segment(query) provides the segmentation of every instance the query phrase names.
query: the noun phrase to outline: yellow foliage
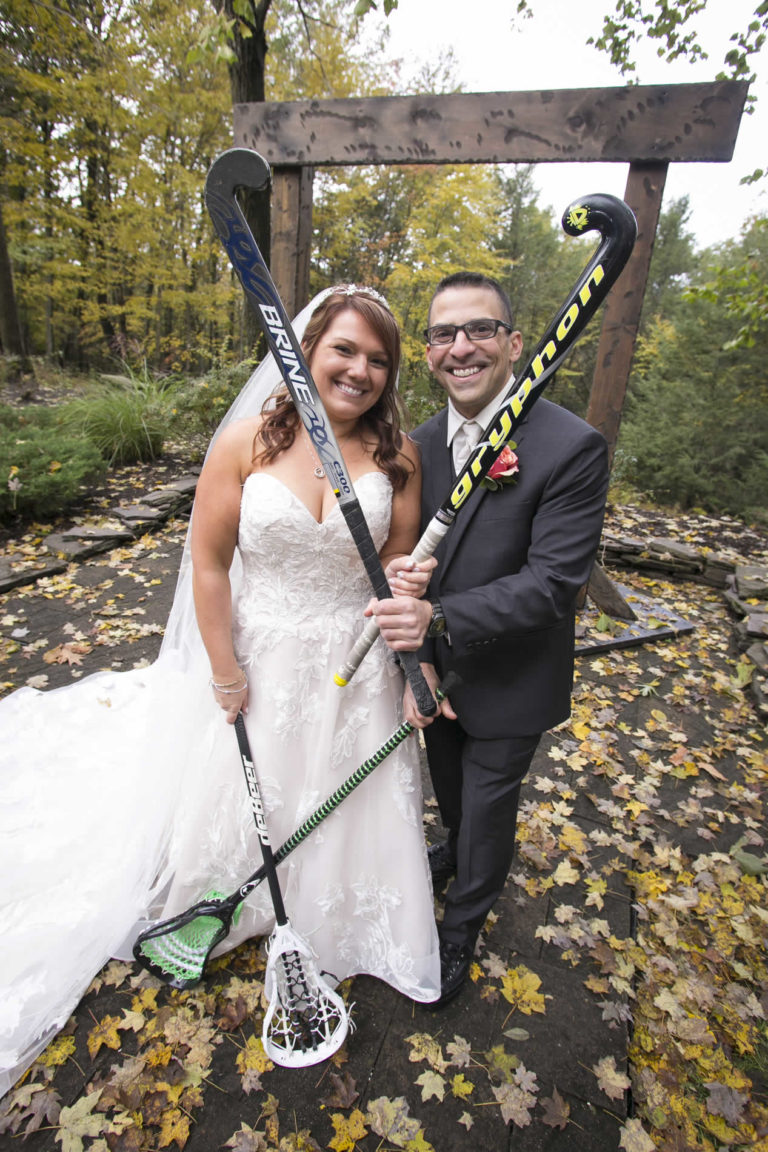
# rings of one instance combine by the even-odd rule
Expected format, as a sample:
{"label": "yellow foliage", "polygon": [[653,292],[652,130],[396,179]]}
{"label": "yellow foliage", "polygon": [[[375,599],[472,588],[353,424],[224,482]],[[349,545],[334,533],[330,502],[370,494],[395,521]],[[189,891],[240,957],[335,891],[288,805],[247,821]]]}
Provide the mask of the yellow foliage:
{"label": "yellow foliage", "polygon": [[38,1058],[38,1062],[47,1067],[54,1067],[63,1065],[70,1056],[74,1053],[76,1046],[75,1038],[72,1036],[59,1036],[47,1046],[45,1050]]}
{"label": "yellow foliage", "polygon": [[158,1146],[162,1148],[166,1147],[175,1142],[179,1149],[183,1149],[189,1137],[190,1118],[180,1110],[174,1108],[165,1112],[162,1117],[160,1133],[158,1137]]}
{"label": "yellow foliage", "polygon": [[363,1113],[358,1109],[354,1109],[348,1118],[340,1113],[334,1113],[331,1117],[335,1132],[334,1138],[329,1142],[328,1146],[338,1152],[352,1152],[358,1140],[362,1140],[369,1132],[364,1123],[365,1118]]}
{"label": "yellow foliage", "polygon": [[502,993],[511,1005],[528,1016],[534,1012],[545,1013],[545,998],[538,990],[542,983],[538,976],[522,964],[509,972],[502,980]]}
{"label": "yellow foliage", "polygon": [[271,1070],[274,1066],[266,1052],[260,1037],[253,1035],[247,1039],[246,1047],[239,1052],[236,1061],[237,1070],[242,1074],[251,1069],[261,1073]]}
{"label": "yellow foliage", "polygon": [[92,1060],[104,1044],[110,1049],[119,1050],[121,1043],[118,1029],[121,1022],[120,1018],[107,1015],[88,1033],[87,1044],[88,1050]]}
{"label": "yellow foliage", "polygon": [[451,1082],[451,1087],[453,1095],[461,1099],[466,1099],[474,1090],[474,1084],[466,1079],[462,1073],[454,1076]]}

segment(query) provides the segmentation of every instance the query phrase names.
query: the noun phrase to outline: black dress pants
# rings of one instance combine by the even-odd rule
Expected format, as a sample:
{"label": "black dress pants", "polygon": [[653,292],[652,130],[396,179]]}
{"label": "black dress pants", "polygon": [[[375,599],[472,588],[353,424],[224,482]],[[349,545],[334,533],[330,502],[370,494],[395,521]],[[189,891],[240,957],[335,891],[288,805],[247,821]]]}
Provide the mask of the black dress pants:
{"label": "black dress pants", "polygon": [[490,740],[474,738],[467,734],[458,722],[439,717],[424,733],[430,773],[443,824],[448,831],[449,843],[456,851],[457,872],[448,890],[440,933],[442,939],[455,944],[473,946],[488,913],[503,890],[513,857],[520,785],[529,768],[542,734]]}

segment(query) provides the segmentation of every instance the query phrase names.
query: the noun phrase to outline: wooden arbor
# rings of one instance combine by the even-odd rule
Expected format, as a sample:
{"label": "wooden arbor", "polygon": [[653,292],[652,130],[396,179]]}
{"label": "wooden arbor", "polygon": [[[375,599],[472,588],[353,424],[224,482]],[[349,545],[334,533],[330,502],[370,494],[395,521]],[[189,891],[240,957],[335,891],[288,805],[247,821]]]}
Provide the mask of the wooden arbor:
{"label": "wooden arbor", "polygon": [[271,272],[289,313],[294,315],[308,300],[313,168],[321,165],[606,162],[629,163],[625,199],[638,217],[639,238],[627,266],[606,301],[587,420],[602,432],[614,454],[668,166],[670,162],[731,161],[748,86],[744,81],[719,81],[714,83],[455,95],[385,97],[235,105],[234,145],[256,149],[273,168]]}
{"label": "wooden arbor", "polygon": [[[308,301],[313,168],[330,165],[615,162],[630,165],[624,198],[638,218],[638,240],[626,268],[606,299],[596,365],[586,419],[605,436],[613,460],[668,167],[671,162],[730,162],[747,93],[747,82],[719,81],[714,83],[519,92],[366,98],[235,105],[234,143],[257,150],[272,166],[271,271],[289,314],[295,314]],[[607,612],[630,620],[635,615],[596,563],[588,589],[593,600]]]}

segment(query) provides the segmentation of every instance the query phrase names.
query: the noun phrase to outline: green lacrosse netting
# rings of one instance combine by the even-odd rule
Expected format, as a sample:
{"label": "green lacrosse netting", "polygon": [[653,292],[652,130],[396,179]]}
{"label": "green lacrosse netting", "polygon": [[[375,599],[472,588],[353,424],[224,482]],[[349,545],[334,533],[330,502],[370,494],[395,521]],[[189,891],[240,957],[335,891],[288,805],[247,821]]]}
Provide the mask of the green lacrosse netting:
{"label": "green lacrosse netting", "polygon": [[[213,915],[203,914],[196,917],[176,930],[141,940],[138,949],[150,971],[177,987],[187,987],[197,983],[202,979],[206,962],[212,949],[229,932],[229,917],[223,918]],[[226,900],[224,892],[213,889],[204,894],[202,901]],[[232,924],[237,925],[243,905],[239,903],[231,919]]]}

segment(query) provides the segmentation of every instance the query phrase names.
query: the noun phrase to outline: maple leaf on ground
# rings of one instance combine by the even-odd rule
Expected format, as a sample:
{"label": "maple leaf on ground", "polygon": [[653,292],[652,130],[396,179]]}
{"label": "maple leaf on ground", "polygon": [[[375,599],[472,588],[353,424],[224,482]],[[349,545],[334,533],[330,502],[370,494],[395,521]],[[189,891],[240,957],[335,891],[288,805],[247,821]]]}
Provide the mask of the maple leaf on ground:
{"label": "maple leaf on ground", "polygon": [[228,1032],[234,1031],[239,1028],[248,1015],[248,1008],[242,996],[238,996],[235,1001],[227,1001],[221,1013],[216,1017],[215,1021],[216,1025],[221,1031]]}
{"label": "maple leaf on ground", "polygon": [[237,1054],[236,1064],[238,1070],[242,1075],[251,1070],[259,1074],[271,1070],[274,1066],[264,1049],[261,1037],[250,1036],[246,1043],[246,1047]]}
{"label": "maple leaf on ground", "polygon": [[242,999],[250,1012],[256,1012],[260,1010],[264,986],[261,981],[253,978],[245,980],[239,977],[233,977],[223,990],[223,996],[228,1000],[237,1000]]}
{"label": "maple leaf on ground", "polygon": [[376,1134],[400,1147],[404,1147],[409,1140],[416,1140],[420,1130],[419,1121],[410,1117],[406,1100],[403,1096],[392,1099],[382,1096],[369,1103],[365,1118]]}
{"label": "maple leaf on ground", "polygon": [[620,1132],[619,1146],[627,1152],[655,1152],[655,1143],[644,1130],[639,1120],[634,1118],[626,1121]]}
{"label": "maple leaf on ground", "polygon": [[598,1086],[611,1099],[622,1099],[626,1090],[630,1087],[630,1081],[628,1077],[617,1069],[615,1063],[615,1056],[604,1057],[596,1064],[591,1067],[598,1080]]}
{"label": "maple leaf on ground", "polygon": [[708,1092],[707,1107],[708,1112],[723,1117],[729,1125],[736,1127],[742,1120],[745,1106],[750,1098],[745,1094],[741,1093],[719,1082],[710,1082],[705,1084]]}
{"label": "maple leaf on ground", "polygon": [[416,1079],[415,1083],[421,1087],[422,1091],[421,1095],[422,1101],[426,1101],[434,1096],[440,1101],[444,1100],[446,1082],[444,1077],[433,1071],[425,1071]]}
{"label": "maple leaf on ground", "polygon": [[[10,1130],[17,1134],[23,1122],[27,1121],[23,1134],[24,1138],[40,1128],[44,1120],[47,1125],[55,1126],[59,1118],[61,1109],[59,1093],[51,1089],[47,1089],[44,1084],[35,1083],[24,1085],[12,1095],[9,1111],[9,1115],[0,1121],[0,1132]],[[15,1113],[12,1120],[10,1116],[11,1111]]]}
{"label": "maple leaf on ground", "polygon": [[62,1152],[83,1152],[83,1137],[96,1137],[102,1129],[104,1117],[99,1113],[93,1114],[101,1096],[101,1089],[81,1098],[71,1107],[62,1108],[59,1117],[59,1126],[54,1140],[62,1145]]}
{"label": "maple leaf on ground", "polygon": [[88,1051],[93,1060],[103,1045],[115,1050],[119,1050],[121,1043],[121,1039],[118,1033],[118,1029],[122,1022],[118,1017],[107,1015],[95,1025],[88,1034],[87,1043]]}
{"label": "maple leaf on ground", "polygon": [[71,1036],[57,1036],[36,1060],[45,1067],[55,1067],[63,1065],[75,1052],[76,1046],[75,1038]]}
{"label": "maple leaf on ground", "polygon": [[538,990],[541,985],[541,980],[536,974],[523,965],[519,965],[514,969],[510,969],[502,981],[502,994],[514,1008],[529,1016],[532,1012],[545,1013],[545,998]]}
{"label": "maple leaf on ground", "polygon": [[261,1073],[254,1068],[249,1068],[241,1075],[241,1085],[243,1092],[247,1095],[255,1091],[261,1091],[263,1087],[261,1080]]}
{"label": "maple leaf on ground", "polygon": [[511,1080],[515,1069],[520,1065],[521,1061],[516,1055],[507,1053],[503,1045],[497,1045],[484,1054],[487,1061],[487,1068],[489,1076],[493,1079],[504,1081]]}
{"label": "maple leaf on ground", "polygon": [[464,1126],[468,1131],[473,1127],[474,1121],[472,1117],[468,1112],[464,1112],[460,1118],[458,1122]]}
{"label": "maple leaf on ground", "polygon": [[487,971],[489,978],[499,978],[503,977],[507,970],[507,966],[496,953],[490,952],[482,961],[482,967]]}
{"label": "maple leaf on ground", "polygon": [[448,1062],[444,1059],[439,1043],[426,1033],[415,1033],[405,1039],[411,1046],[409,1057],[410,1062],[418,1062],[425,1060],[434,1070],[442,1073],[448,1068]]}
{"label": "maple leaf on ground", "polygon": [[465,1099],[469,1097],[474,1090],[475,1086],[473,1082],[466,1079],[462,1073],[456,1075],[452,1078],[451,1085],[452,1094],[459,1099]]}
{"label": "maple leaf on ground", "polygon": [[308,1129],[303,1129],[298,1132],[291,1132],[281,1138],[279,1146],[279,1152],[322,1152],[321,1146],[315,1141]]}
{"label": "maple leaf on ground", "polygon": [[168,1147],[171,1143],[175,1143],[179,1149],[183,1149],[189,1137],[190,1125],[190,1117],[176,1107],[165,1112],[162,1118],[161,1130],[158,1139],[158,1147],[163,1148]]}
{"label": "maple leaf on ground", "polygon": [[446,1051],[450,1057],[450,1064],[459,1067],[468,1067],[471,1062],[471,1050],[469,1042],[462,1037],[455,1035],[453,1041],[446,1045]]}
{"label": "maple leaf on ground", "polygon": [[502,1117],[506,1123],[512,1123],[519,1127],[527,1127],[532,1121],[531,1111],[536,1103],[536,1097],[522,1089],[517,1084],[505,1083],[499,1086],[495,1086],[491,1089],[500,1106]]}
{"label": "maple leaf on ground", "polygon": [[[134,972],[134,965],[119,961],[112,960],[105,968],[101,974],[104,984],[117,988],[126,978]],[[153,1003],[152,1008],[156,1007]]]}
{"label": "maple leaf on ground", "polygon": [[562,860],[552,874],[552,878],[555,885],[560,886],[567,884],[574,884],[580,879],[580,874],[578,870],[574,868],[569,860]]}
{"label": "maple leaf on ground", "polygon": [[354,1080],[348,1071],[344,1071],[341,1076],[334,1072],[330,1072],[329,1077],[332,1089],[326,1096],[320,1097],[320,1103],[326,1107],[350,1109],[359,1097]]}
{"label": "maple leaf on ground", "polygon": [[44,662],[51,664],[55,663],[60,664],[66,663],[70,666],[79,666],[83,661],[83,656],[87,654],[92,650],[90,644],[74,643],[65,643],[50,650],[43,655]]}
{"label": "maple leaf on ground", "polygon": [[541,1099],[540,1103],[544,1109],[544,1114],[542,1118],[542,1123],[555,1128],[565,1128],[568,1122],[570,1113],[570,1106],[559,1093],[554,1086],[552,1096]]}
{"label": "maple leaf on ground", "polygon": [[365,1123],[366,1117],[359,1109],[354,1109],[348,1118],[339,1113],[335,1113],[330,1117],[335,1130],[335,1137],[326,1145],[336,1152],[352,1152],[358,1140],[362,1140],[368,1133]]}
{"label": "maple leaf on ground", "polygon": [[224,1144],[225,1148],[233,1149],[233,1152],[268,1152],[267,1142],[263,1133],[252,1128],[242,1121],[241,1128]]}

